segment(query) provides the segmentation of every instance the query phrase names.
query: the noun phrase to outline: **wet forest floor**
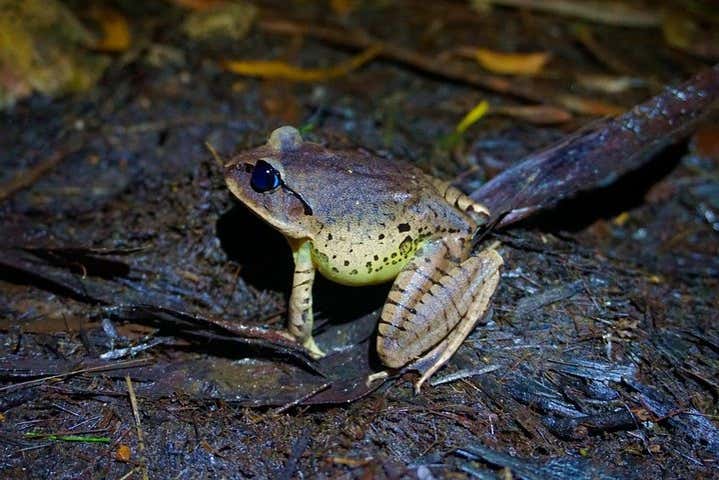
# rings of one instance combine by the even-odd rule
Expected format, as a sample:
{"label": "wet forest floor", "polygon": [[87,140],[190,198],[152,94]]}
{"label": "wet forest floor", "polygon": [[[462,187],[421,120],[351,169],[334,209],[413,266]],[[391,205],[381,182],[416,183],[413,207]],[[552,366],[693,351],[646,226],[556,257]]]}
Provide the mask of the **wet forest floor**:
{"label": "wet forest floor", "polygon": [[[220,478],[506,478],[506,468],[519,478],[719,478],[719,131],[716,118],[686,141],[664,148],[641,170],[494,234],[506,262],[491,313],[418,396],[412,392],[413,373],[396,376],[374,390],[363,386],[366,374],[382,369],[373,347],[377,316],[390,286],[351,289],[320,280],[315,288],[318,343],[331,355],[317,362],[271,331],[284,325],[292,268],[286,240],[233,200],[206,142],[224,157],[264,142],[270,131],[285,123],[298,126],[307,139],[340,148],[361,147],[392,159],[403,158],[469,192],[523,157],[608,114],[625,110],[712,63],[666,44],[660,27],[615,26],[526,9],[498,8],[482,13],[461,2],[410,2],[305,3],[264,2],[244,38],[190,38],[178,27],[191,11],[170,3],[109,2],[131,27],[133,42],[122,51],[107,55],[110,64],[92,89],[53,99],[35,94],[0,113],[0,474],[4,478]],[[322,33],[320,25],[355,33],[360,29],[418,55],[409,62],[383,55],[343,75],[309,82],[247,77],[228,71],[226,60],[273,60],[326,70],[363,51]],[[478,64],[466,57],[467,44],[502,51],[552,52],[550,63],[534,77],[502,76],[504,93],[477,87]],[[455,125],[483,99],[495,110],[458,135]],[[519,111],[510,107],[537,107],[537,99],[556,109]],[[82,19],[84,2],[67,2]]]}

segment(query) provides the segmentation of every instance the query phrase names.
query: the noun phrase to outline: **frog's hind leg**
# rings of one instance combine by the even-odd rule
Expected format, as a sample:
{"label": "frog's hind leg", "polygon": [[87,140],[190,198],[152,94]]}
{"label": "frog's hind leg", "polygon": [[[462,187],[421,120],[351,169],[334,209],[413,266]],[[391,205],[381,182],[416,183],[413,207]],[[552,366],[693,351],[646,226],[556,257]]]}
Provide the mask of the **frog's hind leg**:
{"label": "frog's hind leg", "polygon": [[469,213],[472,217],[483,216],[489,216],[491,212],[483,205],[476,202],[457,188],[451,185],[451,183],[437,178],[430,175],[426,175],[427,180],[433,185],[446,201],[457,208],[461,211]]}
{"label": "frog's hind leg", "polygon": [[434,241],[422,247],[413,260],[396,278],[380,317],[377,349],[382,362],[393,369],[407,366],[420,372],[421,376],[415,385],[415,391],[452,356],[486,310],[499,281],[499,270],[503,262],[501,256],[493,249],[488,249],[476,255],[461,261],[462,239],[447,238]]}

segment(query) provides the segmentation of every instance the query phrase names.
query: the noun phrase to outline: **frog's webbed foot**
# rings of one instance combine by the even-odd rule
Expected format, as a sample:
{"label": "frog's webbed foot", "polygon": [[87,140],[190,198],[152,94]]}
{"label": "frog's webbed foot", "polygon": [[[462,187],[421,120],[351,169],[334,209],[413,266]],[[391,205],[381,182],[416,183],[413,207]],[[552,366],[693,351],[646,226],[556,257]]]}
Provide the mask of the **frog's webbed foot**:
{"label": "frog's webbed foot", "polygon": [[415,391],[419,392],[422,384],[436,372],[455,352],[487,309],[492,296],[499,282],[499,270],[503,262],[501,256],[493,249],[487,249],[462,261],[456,253],[462,240],[449,238],[437,240],[426,245],[418,252],[416,257],[397,277],[381,314],[377,348],[383,363],[392,368],[406,367],[420,372],[421,376],[415,384]]}

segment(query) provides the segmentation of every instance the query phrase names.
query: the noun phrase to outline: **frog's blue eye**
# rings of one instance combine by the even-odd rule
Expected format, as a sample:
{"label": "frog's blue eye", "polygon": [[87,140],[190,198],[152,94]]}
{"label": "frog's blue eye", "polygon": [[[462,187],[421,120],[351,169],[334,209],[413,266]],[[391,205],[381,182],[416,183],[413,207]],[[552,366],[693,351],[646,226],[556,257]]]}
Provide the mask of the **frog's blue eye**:
{"label": "frog's blue eye", "polygon": [[256,191],[260,193],[268,192],[277,188],[281,185],[280,173],[266,161],[262,160],[258,160],[254,167],[250,182],[252,188]]}

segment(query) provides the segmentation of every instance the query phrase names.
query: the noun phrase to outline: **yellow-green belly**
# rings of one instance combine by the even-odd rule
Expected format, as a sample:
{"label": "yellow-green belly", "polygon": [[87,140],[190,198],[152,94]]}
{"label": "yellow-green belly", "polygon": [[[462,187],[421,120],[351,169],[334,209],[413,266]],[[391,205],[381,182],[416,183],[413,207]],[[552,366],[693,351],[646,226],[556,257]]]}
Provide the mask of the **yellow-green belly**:
{"label": "yellow-green belly", "polygon": [[380,248],[375,252],[366,253],[359,255],[353,255],[348,253],[340,252],[331,255],[320,251],[313,246],[311,250],[313,263],[319,272],[325,277],[333,281],[344,285],[355,286],[373,285],[387,282],[395,278],[414,256],[417,249],[421,246],[421,242],[409,242],[409,245],[402,244],[400,249],[389,251],[384,251]]}

